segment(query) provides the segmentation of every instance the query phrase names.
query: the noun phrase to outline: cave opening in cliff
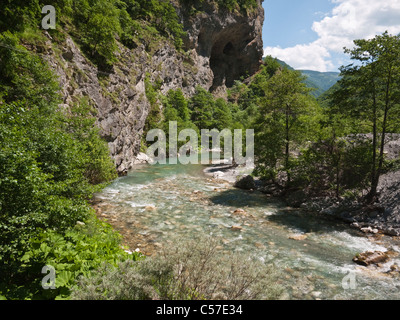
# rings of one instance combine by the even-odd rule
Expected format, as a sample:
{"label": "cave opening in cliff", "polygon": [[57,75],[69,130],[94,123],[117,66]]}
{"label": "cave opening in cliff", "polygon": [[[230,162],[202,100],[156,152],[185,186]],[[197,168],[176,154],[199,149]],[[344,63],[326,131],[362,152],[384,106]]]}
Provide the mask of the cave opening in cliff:
{"label": "cave opening in cliff", "polygon": [[217,41],[212,48],[210,60],[210,66],[213,72],[214,76],[213,84],[210,90],[213,91],[220,87],[224,86],[229,87],[233,86],[235,79],[235,73],[237,61],[236,56],[236,50],[234,44],[230,41]]}
{"label": "cave opening in cliff", "polygon": [[234,52],[234,47],[232,43],[230,42],[228,42],[225,46],[223,52],[224,54],[229,56],[233,54]]}

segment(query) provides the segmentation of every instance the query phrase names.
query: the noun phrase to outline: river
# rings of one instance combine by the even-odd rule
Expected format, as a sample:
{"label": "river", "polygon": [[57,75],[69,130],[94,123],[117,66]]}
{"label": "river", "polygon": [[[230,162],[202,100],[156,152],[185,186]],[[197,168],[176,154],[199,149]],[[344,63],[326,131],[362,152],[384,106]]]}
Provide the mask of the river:
{"label": "river", "polygon": [[289,208],[279,201],[268,198],[263,193],[234,189],[230,183],[214,179],[204,173],[204,165],[181,165],[146,165],[138,166],[126,176],[119,178],[97,195],[99,216],[109,222],[124,236],[125,242],[133,251],[137,248],[147,255],[153,255],[159,248],[171,245],[176,238],[190,238],[199,234],[210,235],[221,240],[221,250],[244,252],[268,263],[273,263],[284,273],[281,282],[287,290],[286,298],[301,300],[315,299],[328,300],[343,300],[400,299],[400,278],[398,274],[388,272],[393,264],[400,264],[400,259],[396,257],[379,268],[358,266],[352,260],[356,254],[367,251],[386,251],[390,249],[400,253],[399,242],[384,236],[368,237],[338,221]]}

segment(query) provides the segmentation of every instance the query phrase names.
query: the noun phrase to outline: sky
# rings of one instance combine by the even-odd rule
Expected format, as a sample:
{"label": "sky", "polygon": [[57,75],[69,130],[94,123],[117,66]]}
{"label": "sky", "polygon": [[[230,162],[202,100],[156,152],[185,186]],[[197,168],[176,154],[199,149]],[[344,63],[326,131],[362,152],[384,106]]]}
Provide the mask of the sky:
{"label": "sky", "polygon": [[264,0],[263,6],[265,10],[265,19],[263,31],[264,56],[270,55],[284,61],[294,68],[311,70],[323,72],[332,71],[338,71],[339,67],[351,63],[343,48],[352,48],[354,39],[369,39],[386,31],[394,35],[400,33],[400,0]]}

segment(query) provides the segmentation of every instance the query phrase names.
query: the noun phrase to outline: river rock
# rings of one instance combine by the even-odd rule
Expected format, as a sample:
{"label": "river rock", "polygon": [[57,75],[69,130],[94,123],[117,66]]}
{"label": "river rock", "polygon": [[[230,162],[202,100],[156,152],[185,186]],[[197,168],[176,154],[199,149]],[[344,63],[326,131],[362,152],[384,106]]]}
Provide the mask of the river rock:
{"label": "river rock", "polygon": [[143,153],[139,153],[135,158],[133,164],[149,164],[153,163],[153,161],[147,154]]}
{"label": "river rock", "polygon": [[364,266],[371,266],[369,265],[374,264],[376,265],[380,263],[384,263],[388,261],[390,258],[387,253],[376,251],[374,252],[369,251],[356,255],[353,259],[353,261],[358,264]]}
{"label": "river rock", "polygon": [[289,239],[298,241],[302,241],[307,239],[307,235],[305,234],[294,234],[292,235],[291,236],[290,234]]}
{"label": "river rock", "polygon": [[247,190],[254,190],[256,187],[255,181],[253,177],[249,175],[245,175],[237,177],[237,180],[234,185],[237,188]]}
{"label": "river rock", "polygon": [[231,229],[233,231],[241,231],[244,229],[240,226],[232,226]]}
{"label": "river rock", "polygon": [[322,294],[322,292],[315,291],[311,293],[311,296],[316,299],[319,299]]}
{"label": "river rock", "polygon": [[225,174],[225,173],[221,171],[216,171],[218,172],[214,172],[213,177],[215,179],[217,179],[224,176]]}
{"label": "river rock", "polygon": [[247,216],[247,212],[245,210],[241,209],[238,209],[233,212],[234,215],[243,216]]}
{"label": "river rock", "polygon": [[261,244],[263,243],[257,242],[256,241],[255,245],[257,248],[262,249],[266,249],[265,245]]}
{"label": "river rock", "polygon": [[400,236],[400,228],[394,228],[391,226],[383,230],[386,235],[387,233],[387,235],[396,237]]}
{"label": "river rock", "polygon": [[369,233],[376,234],[380,231],[379,230],[375,228],[373,229],[372,227],[368,227],[366,228],[361,228],[360,230],[365,233]]}
{"label": "river rock", "polygon": [[397,264],[394,264],[390,267],[391,271],[395,272],[393,271],[399,271],[399,266]]}

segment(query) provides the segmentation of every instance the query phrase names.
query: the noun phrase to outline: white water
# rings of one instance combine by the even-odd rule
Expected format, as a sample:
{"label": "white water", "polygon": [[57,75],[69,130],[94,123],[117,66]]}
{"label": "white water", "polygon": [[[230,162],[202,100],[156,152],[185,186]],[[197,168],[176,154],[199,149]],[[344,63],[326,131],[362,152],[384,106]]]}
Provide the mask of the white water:
{"label": "white water", "polygon": [[[217,183],[207,178],[203,173],[203,167],[199,165],[184,166],[180,165],[140,166],[126,177],[118,179],[96,197],[103,200],[102,207],[103,215],[117,221],[119,229],[126,233],[143,236],[131,249],[145,249],[149,243],[167,247],[176,238],[190,238],[200,233],[211,235],[221,240],[223,250],[245,252],[268,263],[273,263],[283,271],[284,276],[281,282],[286,287],[289,299],[399,299],[400,278],[385,274],[395,262],[400,265],[400,260],[394,259],[379,269],[359,267],[351,260],[356,254],[369,250],[387,251],[390,245],[395,251],[399,251],[398,243],[394,243],[388,238],[383,238],[379,243],[349,228],[341,222],[329,220],[299,211],[291,210],[279,202],[270,200],[260,193],[253,193],[232,188],[229,184]],[[342,279],[351,273],[356,276],[356,288],[345,290],[342,286]],[[248,212],[246,218],[232,214],[238,207]],[[289,239],[292,234],[306,234],[307,238],[301,241]],[[232,231],[231,226],[240,226],[242,231]]]}

